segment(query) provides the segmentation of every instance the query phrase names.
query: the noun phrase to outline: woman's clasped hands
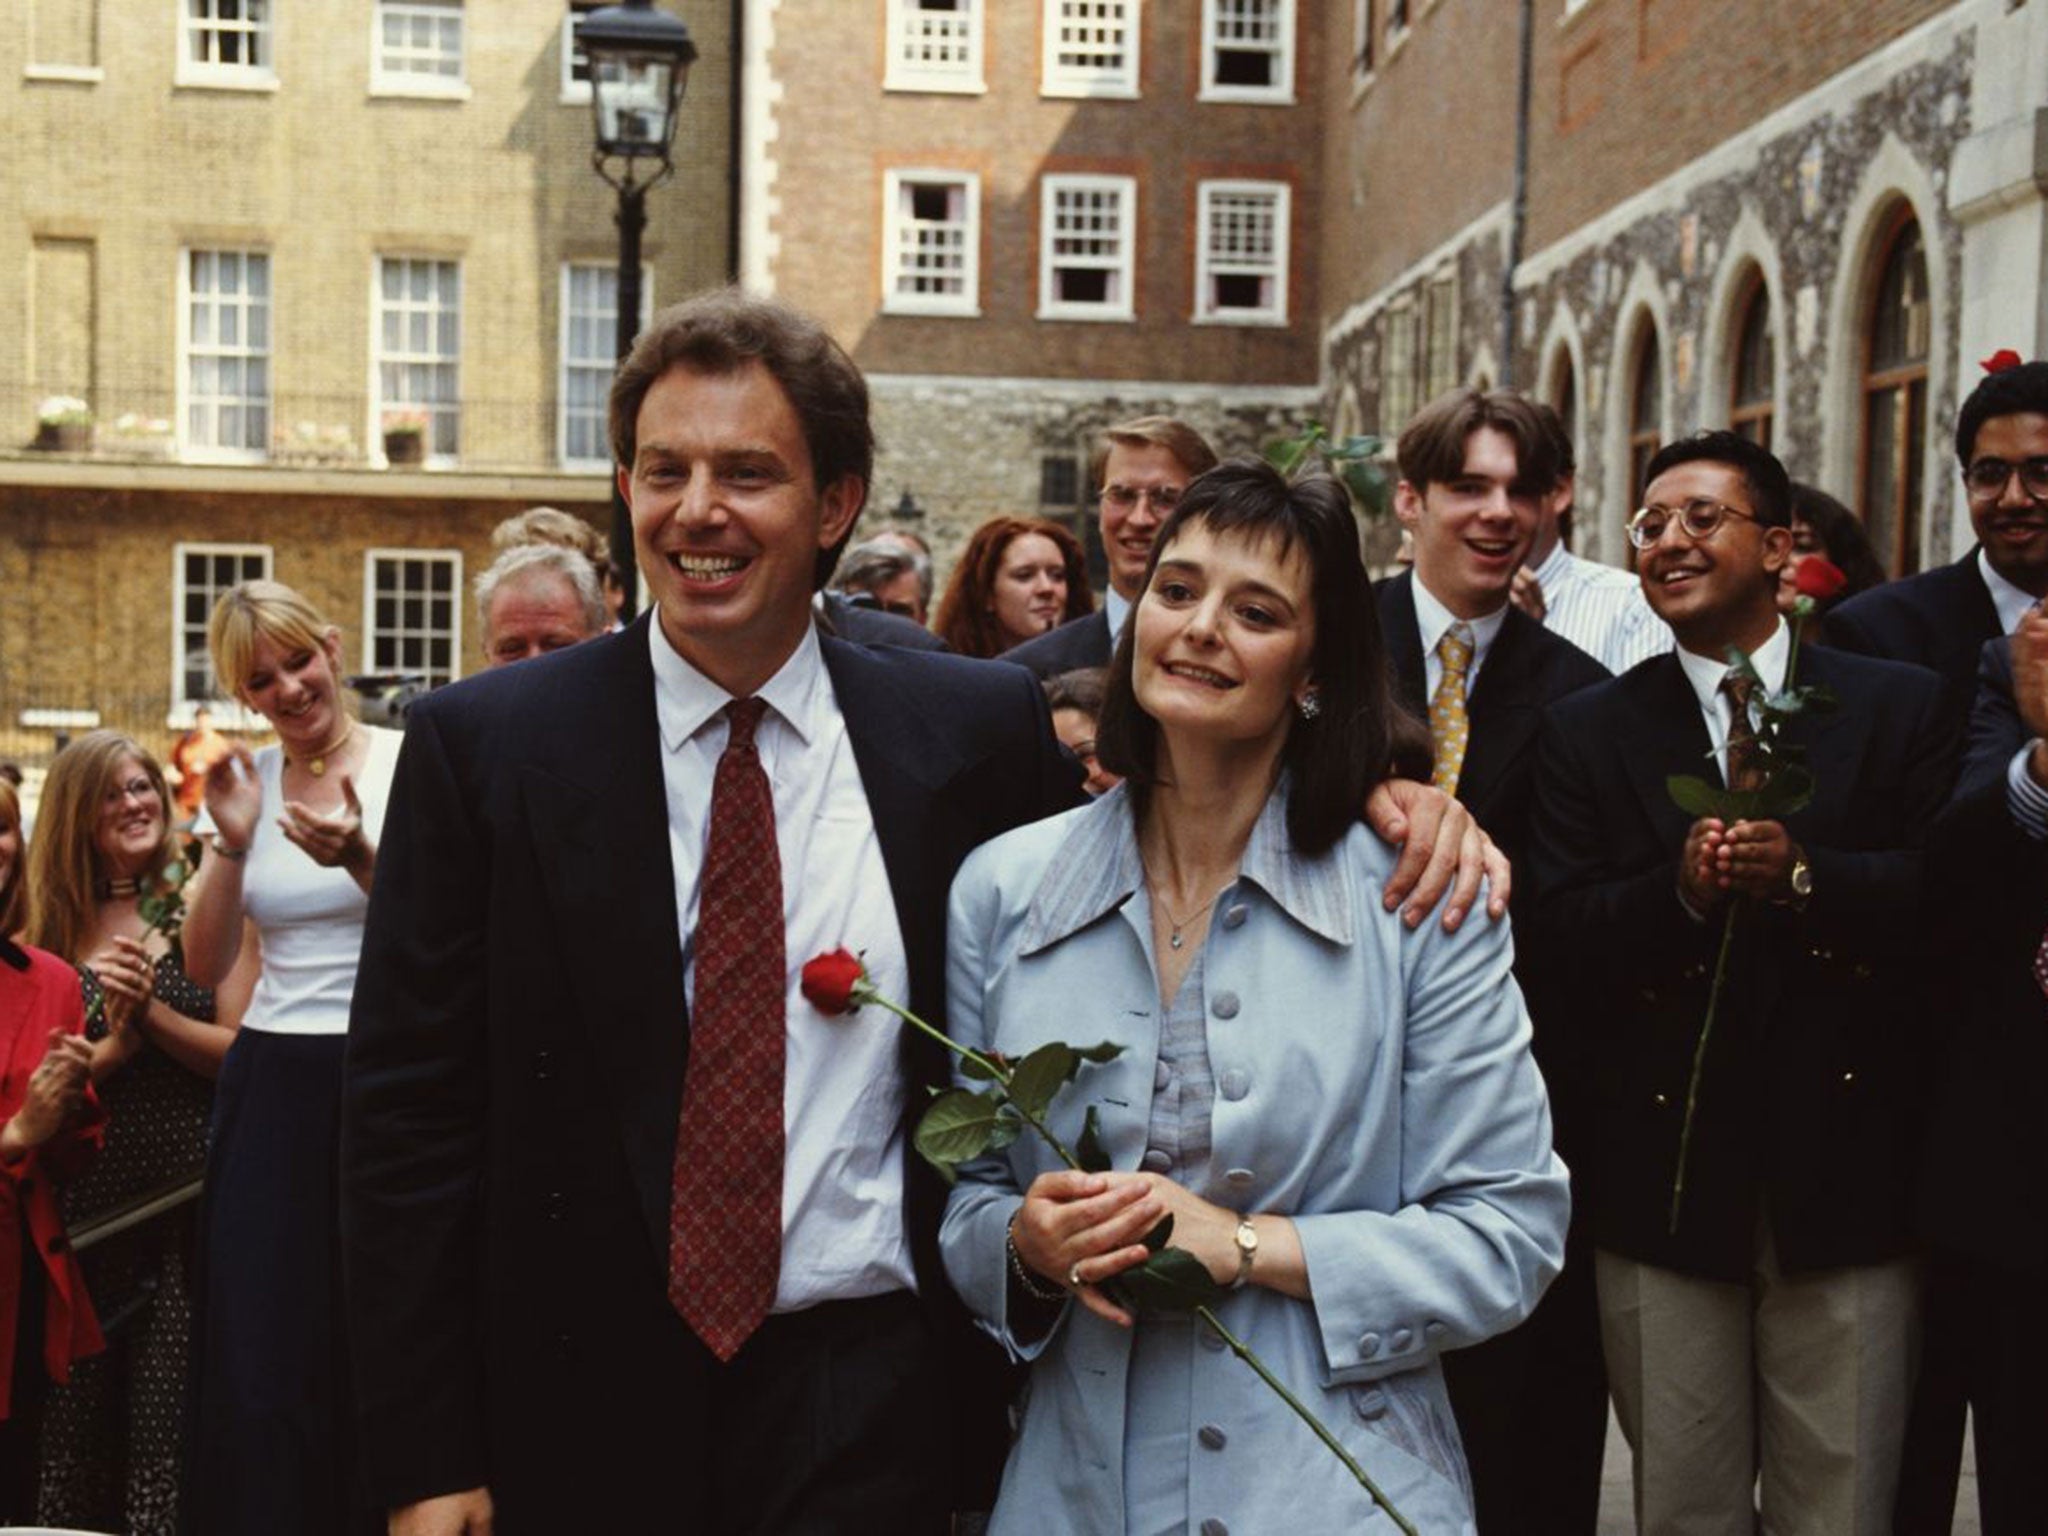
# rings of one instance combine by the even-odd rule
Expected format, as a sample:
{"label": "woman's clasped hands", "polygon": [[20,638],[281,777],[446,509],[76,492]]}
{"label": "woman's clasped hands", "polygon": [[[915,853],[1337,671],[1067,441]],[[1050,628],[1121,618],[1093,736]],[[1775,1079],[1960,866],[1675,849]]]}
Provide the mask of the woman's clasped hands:
{"label": "woman's clasped hands", "polygon": [[1106,1320],[1127,1327],[1134,1321],[1131,1312],[1111,1299],[1101,1287],[1121,1273],[1144,1264],[1151,1253],[1143,1238],[1166,1216],[1174,1216],[1171,1244],[1194,1254],[1220,1283],[1232,1281],[1238,1268],[1234,1238],[1239,1215],[1202,1198],[1158,1174],[1058,1170],[1039,1175],[1030,1186],[1011,1226],[1011,1240],[1020,1261],[1046,1279],[1067,1287],[1085,1307]]}

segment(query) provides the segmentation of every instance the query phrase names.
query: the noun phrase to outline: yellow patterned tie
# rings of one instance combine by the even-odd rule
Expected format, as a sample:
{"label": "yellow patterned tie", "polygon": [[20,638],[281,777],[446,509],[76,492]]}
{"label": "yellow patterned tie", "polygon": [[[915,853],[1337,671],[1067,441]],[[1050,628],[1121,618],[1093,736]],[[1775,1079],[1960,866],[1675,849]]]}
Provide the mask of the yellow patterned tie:
{"label": "yellow patterned tie", "polygon": [[1474,653],[1474,642],[1470,626],[1458,620],[1439,639],[1435,652],[1442,665],[1442,676],[1430,705],[1430,726],[1436,755],[1432,783],[1448,795],[1455,795],[1469,739],[1469,720],[1467,710],[1467,679]]}

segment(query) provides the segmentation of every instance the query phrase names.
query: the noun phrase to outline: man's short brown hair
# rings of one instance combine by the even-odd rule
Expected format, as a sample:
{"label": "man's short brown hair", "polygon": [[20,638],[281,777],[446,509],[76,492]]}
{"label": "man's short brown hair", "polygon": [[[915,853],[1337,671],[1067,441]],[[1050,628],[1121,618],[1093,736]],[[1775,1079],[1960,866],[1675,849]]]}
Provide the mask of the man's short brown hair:
{"label": "man's short brown hair", "polygon": [[619,367],[610,392],[608,411],[609,439],[616,463],[630,472],[637,448],[637,413],[654,382],[678,366],[717,377],[739,371],[750,361],[759,361],[790,399],[804,434],[817,489],[824,491],[850,475],[859,481],[864,499],[872,475],[875,446],[866,384],[855,362],[816,320],[781,301],[751,297],[733,286],[704,293],[658,312]]}
{"label": "man's short brown hair", "polygon": [[1516,449],[1517,477],[1515,491],[1534,496],[1549,495],[1561,476],[1555,443],[1533,403],[1517,391],[1463,387],[1440,396],[1423,407],[1401,432],[1396,451],[1400,478],[1420,492],[1431,483],[1449,481],[1463,473],[1468,437],[1481,428],[1493,428],[1513,440]]}
{"label": "man's short brown hair", "polygon": [[1152,415],[1132,419],[1103,429],[1090,459],[1089,470],[1091,488],[1098,493],[1103,489],[1106,463],[1111,449],[1118,445],[1134,447],[1156,446],[1165,448],[1187,470],[1190,480],[1216,465],[1218,457],[1206,440],[1191,426],[1177,419],[1159,415]]}

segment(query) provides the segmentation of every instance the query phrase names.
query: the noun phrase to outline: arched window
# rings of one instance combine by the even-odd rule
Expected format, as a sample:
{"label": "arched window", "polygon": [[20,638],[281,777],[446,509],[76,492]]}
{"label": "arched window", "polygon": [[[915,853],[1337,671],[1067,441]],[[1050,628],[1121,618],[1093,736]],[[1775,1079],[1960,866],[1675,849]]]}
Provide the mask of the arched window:
{"label": "arched window", "polygon": [[1731,371],[1730,425],[1734,431],[1767,449],[1772,447],[1775,369],[1770,317],[1770,295],[1760,272],[1752,270],[1736,311],[1738,317]]}
{"label": "arched window", "polygon": [[1659,343],[1655,325],[1646,320],[1641,326],[1631,373],[1628,446],[1630,507],[1639,506],[1647,481],[1647,465],[1662,445],[1661,402],[1662,393]]}
{"label": "arched window", "polygon": [[1861,500],[1872,546],[1893,577],[1919,570],[1920,493],[1923,477],[1931,318],[1925,250],[1920,226],[1907,207],[1901,206],[1886,237],[1877,246],[1876,278],[1864,333]]}

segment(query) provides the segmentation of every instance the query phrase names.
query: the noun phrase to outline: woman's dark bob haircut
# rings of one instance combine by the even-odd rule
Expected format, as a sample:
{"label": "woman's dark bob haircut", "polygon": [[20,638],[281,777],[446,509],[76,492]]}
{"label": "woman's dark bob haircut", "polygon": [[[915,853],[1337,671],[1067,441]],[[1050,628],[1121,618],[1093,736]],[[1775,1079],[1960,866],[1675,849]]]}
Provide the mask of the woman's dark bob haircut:
{"label": "woman's dark bob haircut", "polygon": [[[1392,708],[1384,648],[1348,495],[1337,479],[1317,473],[1292,482],[1263,462],[1240,459],[1223,463],[1192,481],[1155,539],[1145,584],[1148,593],[1159,561],[1186,527],[1199,524],[1216,536],[1231,535],[1268,545],[1277,559],[1299,550],[1308,565],[1314,637],[1310,671],[1320,709],[1312,721],[1292,713],[1280,763],[1292,776],[1288,834],[1297,853],[1313,856],[1326,852],[1358,820],[1370,790],[1385,776],[1392,749]],[[1156,773],[1159,726],[1134,698],[1133,671],[1137,622],[1135,612],[1115,646],[1097,738],[1099,761],[1126,779],[1136,812],[1142,816]]]}

